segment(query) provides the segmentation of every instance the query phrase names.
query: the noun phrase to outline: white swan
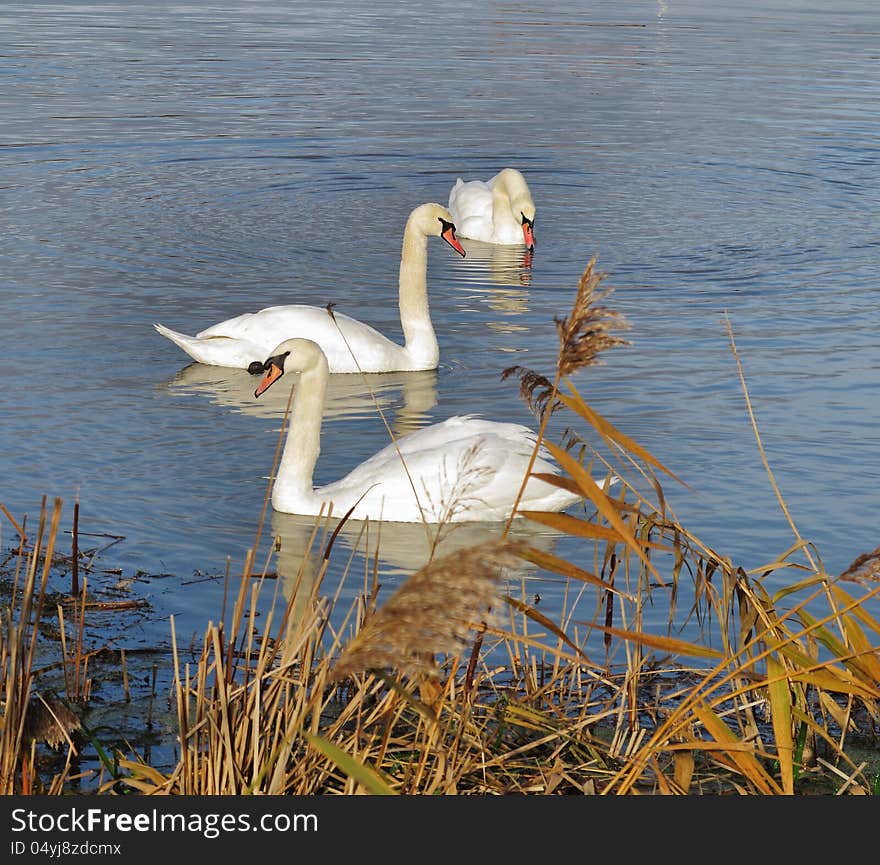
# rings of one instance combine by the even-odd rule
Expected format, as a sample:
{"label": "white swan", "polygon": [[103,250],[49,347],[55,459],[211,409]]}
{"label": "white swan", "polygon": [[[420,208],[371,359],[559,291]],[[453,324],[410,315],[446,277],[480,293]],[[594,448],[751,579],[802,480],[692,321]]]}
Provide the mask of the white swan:
{"label": "white swan", "polygon": [[414,209],[409,215],[404,232],[399,274],[399,303],[401,324],[405,340],[403,347],[392,341],[370,326],[339,312],[333,312],[333,320],[325,307],[297,304],[274,306],[228,319],[191,336],[174,331],[158,323],[153,324],[157,331],[175,343],[196,361],[206,364],[247,369],[252,363],[261,365],[270,352],[284,339],[304,335],[318,342],[327,355],[330,371],[336,373],[408,371],[436,369],[439,361],[439,348],[430,316],[427,292],[427,237],[439,236],[463,257],[466,253],[456,237],[456,228],[448,210],[440,204],[426,203]]}
{"label": "white swan", "polygon": [[[480,419],[474,415],[456,416],[408,434],[373,455],[339,480],[317,488],[313,486],[313,473],[319,453],[322,412],[329,375],[326,358],[318,345],[309,339],[296,338],[282,342],[264,363],[265,375],[254,392],[257,397],[288,371],[301,374],[294,393],[290,424],[271,494],[272,508],[285,513],[316,515],[332,506],[332,515],[342,517],[353,507],[350,519],[432,523],[504,520],[509,516],[524,477],[536,436],[524,425]],[[518,507],[525,510],[560,511],[579,500],[580,496],[533,477]],[[538,458],[532,471],[552,474],[558,469],[547,457]]]}
{"label": "white swan", "polygon": [[487,181],[474,180],[466,182],[458,178],[449,195],[448,208],[459,236],[491,243],[510,245],[524,243],[530,251],[534,249],[535,242],[534,231],[535,207],[530,190],[521,172],[512,168],[506,168]]}

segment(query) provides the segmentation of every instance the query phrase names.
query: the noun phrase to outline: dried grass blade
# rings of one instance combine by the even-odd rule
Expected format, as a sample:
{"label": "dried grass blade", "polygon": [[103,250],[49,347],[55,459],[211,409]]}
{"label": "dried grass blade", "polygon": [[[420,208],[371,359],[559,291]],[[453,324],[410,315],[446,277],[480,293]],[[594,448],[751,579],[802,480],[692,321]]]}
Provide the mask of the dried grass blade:
{"label": "dried grass blade", "polygon": [[[739,357],[729,319],[725,312],[725,323],[734,359],[737,369],[746,405],[759,453],[767,475],[782,510],[794,534],[798,541],[803,541],[785,502],[773,473],[759,432],[741,363]],[[804,552],[811,566],[816,569],[809,547],[805,545]]]}
{"label": "dried grass blade", "polygon": [[695,761],[692,750],[686,751],[678,751],[673,754],[674,768],[674,780],[680,789],[686,793],[689,789],[695,766]]}
{"label": "dried grass blade", "polygon": [[19,535],[23,542],[27,542],[27,538],[25,533],[17,521],[13,517],[6,507],[0,502],[0,512],[2,512],[12,524]]}
{"label": "dried grass blade", "polygon": [[637,541],[621,517],[613,502],[597,484],[583,466],[567,452],[550,442],[544,442],[547,449],[568,474],[577,482],[585,496],[591,500],[600,513],[623,538],[626,543],[639,557],[645,566],[660,584],[665,587],[665,583],[656,570],[644,550],[645,542]]}
{"label": "dried grass blade", "polygon": [[350,778],[365,788],[371,795],[398,795],[372,767],[359,762],[348,753],[324,738],[306,731],[302,732],[308,743],[329,759],[343,772]]}
{"label": "dried grass blade", "polygon": [[841,605],[850,608],[853,615],[866,626],[880,636],[880,622],[869,614],[864,607],[865,601],[880,593],[880,586],[873,590],[860,600],[857,600],[839,586],[832,586],[831,590],[834,596]]}
{"label": "dried grass blade", "polygon": [[877,699],[880,695],[880,690],[865,682],[857,682],[847,670],[832,668],[829,662],[818,663],[815,659],[807,655],[789,643],[784,643],[772,648],[792,663],[795,669],[789,672],[789,679],[832,692],[850,694],[865,699]]}
{"label": "dried grass blade", "polygon": [[792,738],[792,709],[789,682],[784,668],[774,657],[767,657],[768,692],[771,709],[777,756],[779,764],[783,790],[786,795],[792,795],[794,791],[794,772],[793,768],[794,746]]}
{"label": "dried grass blade", "polygon": [[[818,586],[824,587],[827,583],[827,579],[821,575],[815,574],[805,579],[785,586],[774,592],[770,604],[777,606],[786,597],[810,590]],[[804,569],[803,565],[791,562],[780,561],[775,564],[764,568],[750,570],[747,574],[760,576],[765,574],[778,572],[788,568]]]}
{"label": "dried grass blade", "polygon": [[505,596],[504,600],[529,618],[546,628],[558,638],[572,649],[581,658],[586,662],[590,663],[588,658],[583,652],[554,622],[531,606],[510,596]]}
{"label": "dried grass blade", "polygon": [[789,674],[791,680],[812,686],[818,689],[855,696],[867,701],[871,699],[876,700],[880,697],[880,689],[870,689],[851,680],[839,677],[827,668],[804,671],[797,671]]}
{"label": "dried grass blade", "polygon": [[578,495],[582,494],[580,488],[574,480],[570,478],[556,474],[539,472],[532,472],[531,477],[541,480],[551,485],[568,491]]}
{"label": "dried grass blade", "polygon": [[782,790],[752,753],[752,748],[739,740],[723,720],[701,702],[694,706],[694,713],[711,736],[723,747],[723,751],[733,762],[746,778],[750,780],[765,795],[782,795]]}
{"label": "dried grass blade", "polygon": [[607,440],[611,440],[625,450],[637,456],[647,463],[662,471],[686,487],[688,486],[669,469],[639,444],[618,429],[589,406],[571,382],[567,379],[566,384],[573,395],[569,396],[560,391],[557,398],[568,408],[583,418]]}
{"label": "dried grass blade", "polygon": [[620,590],[596,575],[582,569],[567,560],[550,553],[530,547],[520,550],[520,557],[531,562],[541,568],[567,577],[597,586],[604,590],[612,592],[634,603],[637,599],[630,594]]}
{"label": "dried grass blade", "polygon": [[167,786],[168,779],[158,770],[143,762],[120,758],[118,762],[118,769],[130,772],[131,776],[126,778],[126,784],[130,783],[138,787],[144,792],[153,792],[157,789]]}
{"label": "dried grass blade", "polygon": [[880,684],[880,660],[876,653],[877,647],[872,645],[854,617],[847,615],[842,615],[840,621],[849,642],[858,657],[854,661],[875,683]]}
{"label": "dried grass blade", "polygon": [[563,532],[567,535],[608,541],[614,543],[625,543],[625,539],[615,530],[566,514],[561,513],[526,510],[528,511],[518,511],[519,515],[526,517],[531,520]]}
{"label": "dried grass blade", "polygon": [[591,623],[595,629],[612,636],[631,641],[673,654],[719,659],[724,657],[723,653],[709,648],[673,638],[653,635],[642,632],[628,631],[607,626],[596,625]]}
{"label": "dried grass blade", "polygon": [[[853,657],[854,651],[842,642],[824,626],[817,625],[815,619],[804,610],[799,610],[798,615],[805,626],[810,628],[811,632],[835,657],[842,664],[870,688],[872,684],[880,684],[880,680],[873,676],[870,668],[865,665],[863,657]],[[862,635],[862,643],[867,644],[863,634]],[[853,627],[859,627],[850,620]],[[869,651],[873,651],[873,647],[869,647]],[[844,622],[847,617],[841,617]]]}

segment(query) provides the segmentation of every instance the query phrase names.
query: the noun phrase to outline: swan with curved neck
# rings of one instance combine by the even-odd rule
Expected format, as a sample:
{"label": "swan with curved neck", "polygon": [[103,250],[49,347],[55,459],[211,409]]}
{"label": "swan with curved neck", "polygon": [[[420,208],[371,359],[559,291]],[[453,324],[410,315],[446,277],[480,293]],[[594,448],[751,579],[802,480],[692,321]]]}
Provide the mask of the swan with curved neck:
{"label": "swan with curved neck", "polygon": [[[263,365],[265,374],[254,393],[257,398],[286,373],[300,373],[294,392],[289,428],[270,498],[275,511],[307,515],[331,512],[339,518],[351,511],[349,519],[431,523],[506,520],[513,509],[535,442],[535,433],[520,424],[485,420],[473,415],[457,416],[407,434],[370,457],[343,478],[316,488],[312,479],[319,454],[322,413],[329,373],[326,357],[319,346],[309,339],[295,338],[280,343]],[[580,500],[578,495],[532,477],[518,506],[522,510],[560,511]],[[538,473],[557,473],[557,466],[544,456],[538,458],[531,471]]]}
{"label": "swan with curved neck", "polygon": [[320,344],[327,356],[330,372],[337,373],[408,371],[437,369],[439,361],[439,348],[430,314],[427,291],[427,238],[438,235],[463,257],[465,252],[456,236],[456,228],[447,208],[435,203],[425,203],[410,212],[404,232],[399,273],[399,304],[401,325],[406,342],[401,346],[365,323],[338,312],[331,314],[326,307],[297,304],[274,306],[223,321],[191,336],[174,331],[158,323],[153,324],[157,331],[175,343],[196,361],[205,364],[247,369],[252,365],[261,365],[267,356],[284,338],[306,335]]}
{"label": "swan with curved neck", "polygon": [[474,180],[466,182],[458,178],[449,195],[448,208],[460,237],[478,240],[489,243],[510,245],[524,243],[530,252],[535,248],[534,230],[535,206],[530,189],[522,173],[514,168],[506,168],[487,181]]}

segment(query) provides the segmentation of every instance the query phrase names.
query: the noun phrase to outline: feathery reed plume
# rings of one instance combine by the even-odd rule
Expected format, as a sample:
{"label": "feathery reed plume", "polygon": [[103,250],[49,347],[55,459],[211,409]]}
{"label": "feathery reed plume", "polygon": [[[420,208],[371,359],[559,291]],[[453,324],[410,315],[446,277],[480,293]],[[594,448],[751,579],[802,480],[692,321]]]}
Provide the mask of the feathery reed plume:
{"label": "feathery reed plume", "polygon": [[614,347],[630,345],[628,341],[611,333],[615,329],[622,330],[630,328],[630,324],[623,315],[597,303],[609,295],[610,289],[597,293],[596,289],[607,274],[595,271],[596,255],[594,254],[580,277],[576,296],[570,315],[566,318],[554,318],[560,343],[557,359],[555,379],[551,382],[548,378],[524,367],[510,367],[501,374],[503,379],[516,372],[521,377],[520,393],[539,420],[540,426],[531,459],[505,529],[507,535],[528,482],[536,459],[541,450],[550,416],[562,403],[558,396],[560,382],[565,377],[585,367],[602,363],[599,357],[600,353]]}
{"label": "feathery reed plume", "polygon": [[557,360],[556,380],[553,381],[531,369],[517,365],[506,368],[501,375],[502,381],[515,374],[520,380],[520,395],[539,420],[544,420],[563,404],[557,397],[559,381],[585,367],[604,363],[599,354],[613,347],[630,345],[629,341],[613,334],[613,330],[626,330],[631,326],[623,315],[597,303],[609,295],[611,288],[601,292],[595,291],[608,273],[594,271],[596,259],[595,254],[590,260],[579,280],[578,289],[570,315],[564,318],[554,318],[560,344]]}
{"label": "feathery reed plume", "polygon": [[480,442],[476,442],[460,455],[452,471],[444,458],[438,470],[441,488],[446,489],[446,494],[437,501],[433,499],[427,481],[422,480],[422,489],[426,503],[422,508],[422,513],[431,515],[433,521],[442,526],[451,522],[459,514],[485,502],[478,493],[485,485],[490,470],[478,464],[481,448]]}
{"label": "feathery reed plume", "polygon": [[556,395],[559,381],[585,367],[604,363],[598,355],[611,348],[630,345],[629,341],[612,333],[612,330],[629,330],[630,324],[623,315],[598,303],[611,293],[611,288],[597,293],[597,288],[608,273],[595,271],[595,254],[590,260],[579,280],[578,289],[570,315],[564,318],[554,318],[560,344],[557,360],[557,373],[555,382],[529,368],[517,365],[506,368],[502,373],[502,381],[515,374],[520,377],[520,395],[539,420],[547,417],[563,404]]}
{"label": "feathery reed plume", "polygon": [[611,333],[612,329],[623,330],[631,326],[622,314],[597,304],[611,293],[611,288],[597,294],[596,289],[608,273],[593,271],[597,256],[593,255],[579,281],[578,290],[570,317],[555,320],[560,342],[558,369],[560,377],[567,376],[587,366],[600,364],[599,354],[611,348],[628,345],[628,341]]}
{"label": "feathery reed plume", "polygon": [[840,574],[840,579],[849,581],[876,580],[880,579],[880,547],[876,547],[873,551],[858,556],[845,571]]}
{"label": "feathery reed plume", "polygon": [[507,368],[501,373],[501,379],[505,380],[511,376],[518,376],[520,380],[519,392],[520,396],[535,416],[540,419],[545,413],[551,414],[563,404],[556,398],[550,405],[550,397],[555,394],[554,384],[544,376],[526,367],[515,365]]}
{"label": "feathery reed plume", "polygon": [[31,699],[28,704],[24,722],[24,732],[23,737],[25,741],[43,741],[50,747],[56,750],[69,740],[70,734],[81,729],[80,718],[63,701],[55,697],[36,694]]}
{"label": "feathery reed plume", "polygon": [[436,673],[435,654],[459,652],[466,644],[469,630],[475,622],[485,621],[489,613],[500,601],[498,585],[502,570],[517,563],[516,552],[522,545],[517,542],[492,540],[435,560],[410,576],[363,626],[343,650],[330,673],[330,679],[337,681],[366,671],[393,668],[416,680]]}

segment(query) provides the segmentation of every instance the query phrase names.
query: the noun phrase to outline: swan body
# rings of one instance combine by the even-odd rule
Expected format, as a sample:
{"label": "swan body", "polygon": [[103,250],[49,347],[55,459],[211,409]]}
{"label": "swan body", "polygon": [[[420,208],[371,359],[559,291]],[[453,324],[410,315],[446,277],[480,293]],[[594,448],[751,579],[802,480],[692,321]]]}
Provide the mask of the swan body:
{"label": "swan body", "polygon": [[401,346],[365,323],[338,312],[329,313],[328,308],[303,304],[278,305],[225,320],[191,336],[173,330],[159,323],[153,324],[156,330],[176,344],[198,363],[247,369],[253,363],[261,364],[279,343],[288,338],[306,336],[320,344],[326,355],[332,373],[411,371],[436,369],[439,362],[439,348],[430,315],[427,293],[427,237],[439,236],[462,256],[466,253],[457,239],[455,226],[447,208],[435,203],[425,203],[409,214],[404,233],[399,274],[399,308],[405,343]]}
{"label": "swan body", "polygon": [[[297,338],[282,342],[264,363],[265,375],[254,393],[257,397],[288,371],[300,373],[292,405],[290,425],[270,498],[274,511],[307,515],[326,514],[331,507],[333,516],[342,517],[352,508],[350,519],[432,523],[505,520],[509,517],[528,466],[536,434],[523,425],[482,419],[474,415],[456,416],[405,435],[370,457],[341,479],[320,487],[313,487],[313,474],[320,448],[320,427],[329,371],[325,355],[314,341]],[[532,477],[518,506],[525,510],[560,511],[580,500],[580,496]],[[556,473],[558,468],[543,454],[534,465],[533,472]]]}
{"label": "swan body", "polygon": [[534,230],[535,207],[530,190],[521,172],[511,168],[506,168],[487,181],[474,180],[465,182],[459,177],[449,194],[448,208],[459,236],[489,243],[508,245],[525,243],[530,251],[535,247]]}

